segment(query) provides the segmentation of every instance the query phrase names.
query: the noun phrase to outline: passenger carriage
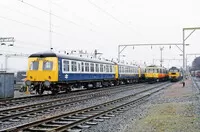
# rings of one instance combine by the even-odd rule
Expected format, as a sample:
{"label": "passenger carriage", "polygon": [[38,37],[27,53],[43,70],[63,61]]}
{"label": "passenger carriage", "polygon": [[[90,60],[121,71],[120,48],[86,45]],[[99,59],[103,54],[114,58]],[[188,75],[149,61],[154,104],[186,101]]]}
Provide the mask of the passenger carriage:
{"label": "passenger carriage", "polygon": [[119,74],[119,75],[118,79],[120,84],[129,83],[131,83],[138,82],[139,78],[139,75],[138,66],[132,65],[122,64],[118,64]]}
{"label": "passenger carriage", "polygon": [[168,80],[168,72],[166,68],[157,66],[149,66],[147,67],[146,67],[145,71],[145,75],[146,81],[150,83],[162,81]]}
{"label": "passenger carriage", "polygon": [[117,76],[115,71],[117,70],[115,67],[115,63],[108,61],[101,60],[97,59],[89,58],[76,57],[68,55],[57,54],[53,52],[46,52],[44,53],[40,53],[32,54],[29,58],[29,69],[27,72],[27,79],[26,84],[30,86],[31,85],[32,85],[34,90],[35,90],[40,94],[41,94],[46,90],[52,91],[52,93],[57,93],[57,92],[65,90],[65,91],[69,91],[74,87],[78,87],[78,88],[82,87],[89,88],[98,87],[109,86],[113,85],[116,75]]}

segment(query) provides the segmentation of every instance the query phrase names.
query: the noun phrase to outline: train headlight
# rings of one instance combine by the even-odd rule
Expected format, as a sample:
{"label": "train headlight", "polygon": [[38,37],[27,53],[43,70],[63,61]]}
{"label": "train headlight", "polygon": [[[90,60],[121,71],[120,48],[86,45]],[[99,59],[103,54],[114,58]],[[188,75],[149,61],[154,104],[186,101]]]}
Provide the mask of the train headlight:
{"label": "train headlight", "polygon": [[31,81],[30,80],[26,80],[25,83],[28,87],[29,86],[31,85]]}
{"label": "train headlight", "polygon": [[47,79],[44,83],[45,86],[48,87],[50,86],[50,83]]}

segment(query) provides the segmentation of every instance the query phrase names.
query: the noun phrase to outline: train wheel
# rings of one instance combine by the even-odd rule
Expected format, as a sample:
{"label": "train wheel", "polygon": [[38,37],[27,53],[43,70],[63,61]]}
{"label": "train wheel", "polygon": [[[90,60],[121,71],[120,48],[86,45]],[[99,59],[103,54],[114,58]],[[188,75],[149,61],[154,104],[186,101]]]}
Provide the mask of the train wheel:
{"label": "train wheel", "polygon": [[66,88],[65,93],[70,93],[72,91],[68,89],[67,90]]}
{"label": "train wheel", "polygon": [[37,94],[42,95],[44,91],[44,89],[42,84],[42,83],[38,85],[40,86],[36,89],[36,93],[39,93]]}
{"label": "train wheel", "polygon": [[69,93],[73,90],[71,88],[67,88],[66,90],[65,88],[65,93]]}
{"label": "train wheel", "polygon": [[53,90],[51,91],[53,95],[59,94],[57,93],[60,91],[57,90]]}
{"label": "train wheel", "polygon": [[71,92],[74,87],[73,83],[72,85],[68,85],[65,89],[66,94],[67,93]]}
{"label": "train wheel", "polygon": [[114,83],[116,87],[117,86],[119,85],[119,81],[115,81]]}

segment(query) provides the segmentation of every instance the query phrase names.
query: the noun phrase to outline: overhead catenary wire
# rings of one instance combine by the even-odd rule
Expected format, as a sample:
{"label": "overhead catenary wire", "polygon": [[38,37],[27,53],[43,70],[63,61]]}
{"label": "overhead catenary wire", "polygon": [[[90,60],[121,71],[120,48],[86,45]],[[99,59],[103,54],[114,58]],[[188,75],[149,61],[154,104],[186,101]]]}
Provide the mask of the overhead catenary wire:
{"label": "overhead catenary wire", "polygon": [[[34,25],[32,25],[28,23],[26,23],[16,20],[2,16],[0,16],[0,19],[3,19],[18,23],[23,25],[38,29],[46,32],[49,32],[49,29],[42,28]],[[66,35],[65,34],[53,31],[52,32],[53,34],[66,37],[70,37]],[[83,40],[86,41],[89,43],[91,43],[87,40]]]}
{"label": "overhead catenary wire", "polygon": [[[82,27],[87,28],[88,31],[92,32],[96,32],[96,31],[92,29],[78,24],[72,21],[57,15],[53,13],[50,14],[55,17],[60,19],[61,20],[66,21],[71,23],[73,23],[71,24],[84,28]],[[49,15],[49,11],[43,9],[29,3],[24,1],[25,0],[16,0],[21,2],[22,2],[22,3],[27,5],[38,10],[43,12],[47,14],[48,15]],[[125,24],[110,14],[113,18],[122,24],[125,25]],[[54,28],[58,28],[60,27],[56,27]],[[130,27],[127,28],[132,29]],[[53,5],[53,2],[52,3]],[[55,6],[55,3],[54,4]]]}
{"label": "overhead catenary wire", "polygon": [[[2,16],[0,16],[1,19],[3,19],[7,20],[21,24],[27,26],[41,30],[47,32],[49,32],[49,29],[47,29],[37,26],[27,23],[26,23],[16,20]],[[62,36],[66,36],[66,35],[58,32],[52,31],[52,33]]]}
{"label": "overhead catenary wire", "polygon": [[[16,9],[12,8],[9,7],[4,5],[0,5],[2,7],[6,9],[14,12],[25,16],[36,20],[44,23],[48,23],[48,21],[46,21],[34,16],[29,15],[31,14],[25,13]],[[56,25],[52,24],[53,27],[58,27],[60,26]]]}
{"label": "overhead catenary wire", "polygon": [[[88,21],[92,26],[97,27],[97,25],[91,22],[91,21],[77,15],[73,12],[72,13],[72,14],[80,19],[85,20],[83,21]],[[53,5],[58,7],[62,9],[63,11],[68,12],[68,9],[56,3],[52,2]]]}
{"label": "overhead catenary wire", "polygon": [[18,23],[24,25],[31,27],[36,28],[43,31],[49,31],[47,29],[37,26],[29,24],[30,23],[25,23],[20,21],[9,18],[8,17],[0,16],[1,19],[9,20],[10,21]]}
{"label": "overhead catenary wire", "polygon": [[89,0],[88,1],[89,3],[98,9],[103,12],[110,17],[121,24],[125,24],[119,20],[111,14],[105,10],[101,8],[101,7],[94,3]]}
{"label": "overhead catenary wire", "polygon": [[[90,0],[88,0],[89,3],[102,12],[111,18],[124,26],[125,26],[130,29],[133,29],[133,28],[129,26],[114,16],[110,13],[105,10]],[[134,31],[136,30],[132,30]]]}
{"label": "overhead catenary wire", "polygon": [[[61,20],[65,21],[74,25],[78,27],[86,28],[88,31],[94,32],[94,30],[91,30],[91,28],[88,29],[88,27],[83,26],[71,20],[65,18],[53,13],[51,13],[51,15]],[[22,3],[27,5],[31,7],[41,11],[49,15],[50,12],[36,6],[24,1],[25,0],[17,0],[20,1]]]}
{"label": "overhead catenary wire", "polygon": [[[46,23],[50,23],[49,22],[41,19],[37,17],[34,17],[29,14],[27,14],[18,10],[11,8],[8,7],[3,5],[0,5],[2,7],[8,10],[12,11],[16,13],[18,13],[27,17],[29,17],[36,20]],[[62,26],[54,25],[56,24],[51,24],[53,28],[55,28],[64,29],[64,28],[68,30],[68,28]],[[30,23],[29,25],[31,25]],[[20,23],[21,23],[21,22],[20,21]]]}
{"label": "overhead catenary wire", "polygon": [[[31,7],[41,11],[49,15],[50,12],[36,6],[28,3],[23,0],[17,0]],[[80,26],[78,24],[72,21],[59,16],[53,13],[51,13],[51,15],[62,20],[64,20],[77,26]]]}

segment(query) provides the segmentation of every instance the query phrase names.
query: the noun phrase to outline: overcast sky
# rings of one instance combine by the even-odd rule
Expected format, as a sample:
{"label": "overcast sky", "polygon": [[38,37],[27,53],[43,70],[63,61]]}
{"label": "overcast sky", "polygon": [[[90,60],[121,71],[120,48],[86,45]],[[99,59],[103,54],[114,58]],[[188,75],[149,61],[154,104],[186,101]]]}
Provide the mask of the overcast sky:
{"label": "overcast sky", "polygon": [[[23,0],[24,3],[19,0],[0,0],[0,37],[15,37],[16,41],[14,47],[0,46],[0,53],[27,53],[29,54],[40,51],[49,50],[49,11],[51,6],[52,14],[52,43],[54,50],[86,50],[90,53],[96,49],[103,54],[103,57],[108,59],[117,58],[118,44],[158,43],[182,43],[182,28],[187,27],[200,27],[200,1],[198,0],[52,0],[50,5],[48,0]],[[132,61],[139,63],[147,62],[147,64],[152,64],[154,59],[154,64],[160,64],[160,46],[153,46],[152,49],[149,45],[144,47],[130,47],[125,49],[122,53],[126,57],[122,57],[123,60]],[[191,44],[186,48],[187,53],[200,53],[199,43],[200,41],[200,31],[197,31],[185,42]],[[10,58],[8,61],[8,69],[18,69],[22,70],[27,68],[27,58]],[[164,46],[163,54],[163,58],[170,59],[181,59],[181,52],[176,46],[171,46],[171,50],[168,46]],[[164,66],[166,67],[182,65],[182,60],[170,61],[164,60]],[[0,66],[4,65],[4,57],[0,56]],[[191,63],[195,56],[191,56],[189,59],[189,63]],[[189,30],[186,34],[190,34]]]}

